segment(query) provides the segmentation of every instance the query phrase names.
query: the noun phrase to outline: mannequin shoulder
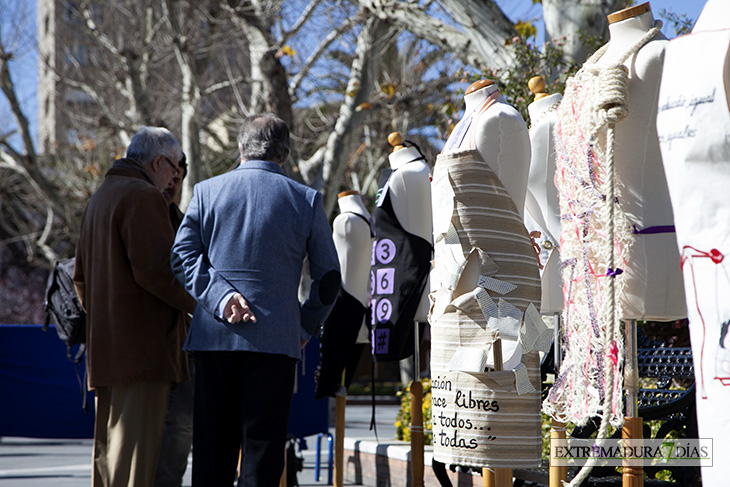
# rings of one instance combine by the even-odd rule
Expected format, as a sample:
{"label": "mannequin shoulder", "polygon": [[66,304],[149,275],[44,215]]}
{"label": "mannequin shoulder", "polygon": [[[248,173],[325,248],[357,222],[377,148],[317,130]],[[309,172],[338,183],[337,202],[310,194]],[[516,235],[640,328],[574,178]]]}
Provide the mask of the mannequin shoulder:
{"label": "mannequin shoulder", "polygon": [[640,78],[653,74],[659,77],[663,66],[665,51],[669,41],[662,36],[662,39],[656,39],[649,42],[639,50],[630,66],[631,70]]}
{"label": "mannequin shoulder", "polygon": [[489,107],[479,118],[479,124],[514,124],[518,126],[524,126],[525,123],[520,113],[512,106],[507,103],[502,102],[498,102]]}
{"label": "mannequin shoulder", "polygon": [[391,187],[395,185],[404,185],[408,186],[413,185],[417,185],[430,184],[431,171],[428,165],[422,161],[415,161],[404,165],[394,172],[391,178]]}
{"label": "mannequin shoulder", "polygon": [[423,161],[415,161],[404,165],[395,172],[394,175],[430,175],[430,169],[428,165]]}
{"label": "mannequin shoulder", "polygon": [[496,103],[480,116],[476,136],[478,137],[492,135],[497,136],[506,133],[515,133],[524,132],[527,136],[527,127],[525,122],[520,113],[513,107],[506,103]]}
{"label": "mannequin shoulder", "polygon": [[333,220],[333,234],[349,238],[360,238],[363,236],[370,236],[370,226],[360,217],[351,213],[346,212],[339,215]]}

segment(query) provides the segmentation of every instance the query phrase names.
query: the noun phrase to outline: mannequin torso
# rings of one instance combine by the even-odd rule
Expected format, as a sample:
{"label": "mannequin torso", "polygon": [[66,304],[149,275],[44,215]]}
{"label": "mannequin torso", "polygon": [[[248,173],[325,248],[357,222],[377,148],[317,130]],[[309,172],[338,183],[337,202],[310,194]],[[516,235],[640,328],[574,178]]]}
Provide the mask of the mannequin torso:
{"label": "mannequin torso", "polygon": [[529,132],[532,152],[528,182],[528,189],[534,199],[531,204],[526,204],[537,223],[547,230],[556,238],[560,232],[560,221],[557,191],[554,184],[554,151],[552,127],[556,118],[555,109],[562,99],[562,94],[550,94],[535,101],[528,106],[531,122],[531,126]]}
{"label": "mannequin torso", "polygon": [[[371,228],[366,220],[370,220],[370,215],[365,207],[359,194],[351,192],[344,192],[338,199],[338,205],[341,213],[333,220],[333,238],[337,252],[341,270],[343,288],[366,307],[368,303],[368,288],[370,265],[370,255],[372,244]],[[364,219],[356,215],[361,215]]]}
{"label": "mannequin torso", "polygon": [[[618,180],[623,186],[621,208],[637,231],[674,225],[674,220],[656,132],[656,116],[658,95],[667,38],[659,31],[651,40],[623,62],[629,71],[628,116],[615,126],[614,165]],[[629,252],[625,280],[624,318],[668,320],[686,317],[686,308],[681,297],[684,291],[680,276],[678,252],[674,233],[637,234]],[[656,25],[651,10],[609,24],[610,41],[603,55],[595,62],[601,68],[616,64]]]}
{"label": "mannequin torso", "polygon": [[[393,209],[399,222],[406,231],[419,237],[432,244],[431,186],[430,188],[431,171],[421,154],[415,147],[407,146],[408,147],[397,148],[388,155],[390,166],[394,171],[389,181],[389,188]],[[427,321],[429,304],[428,299],[429,287],[427,283],[415,316],[415,321],[423,322]]]}
{"label": "mannequin torso", "polygon": [[[459,149],[476,148],[483,159],[498,176],[521,214],[523,212],[530,160],[530,144],[526,124],[517,110],[508,104],[501,95],[497,96],[494,103],[486,110],[479,113],[487,98],[499,90],[496,84],[490,84],[465,95],[464,122],[470,115],[474,117],[464,137],[458,144]],[[446,144],[449,148],[451,140]]]}
{"label": "mannequin torso", "polygon": [[[528,106],[531,122],[531,126],[529,132],[532,150],[525,207],[525,218],[526,222],[531,218],[538,227],[542,235],[536,242],[540,247],[540,259],[542,266],[542,287],[541,312],[546,314],[560,312],[563,308],[563,300],[559,264],[559,256],[556,251],[560,233],[560,214],[557,190],[554,183],[555,167],[555,149],[553,139],[553,127],[557,117],[555,110],[563,97],[559,94],[550,94],[537,99]],[[531,231],[531,225],[526,223],[526,227]]]}
{"label": "mannequin torso", "polygon": [[395,171],[390,180],[389,184],[394,210],[399,221],[405,230],[424,239],[430,243],[432,239],[431,230],[430,182],[431,170],[415,147],[404,147],[394,151],[388,156],[391,169]]}

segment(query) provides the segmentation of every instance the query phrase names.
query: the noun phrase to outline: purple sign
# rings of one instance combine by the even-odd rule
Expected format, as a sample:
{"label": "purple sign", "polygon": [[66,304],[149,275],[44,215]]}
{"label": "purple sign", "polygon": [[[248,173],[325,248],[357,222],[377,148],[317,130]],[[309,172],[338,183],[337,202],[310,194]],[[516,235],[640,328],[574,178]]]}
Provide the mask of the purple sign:
{"label": "purple sign", "polygon": [[375,309],[375,315],[377,322],[382,323],[387,322],[390,318],[392,314],[393,308],[391,301],[387,297],[379,300]]}
{"label": "purple sign", "polygon": [[387,294],[393,294],[394,288],[395,268],[384,268],[382,269],[377,269],[376,290],[376,294],[382,295]]}
{"label": "purple sign", "polygon": [[388,352],[389,342],[389,336],[390,330],[386,329],[380,329],[376,330],[373,330],[372,343],[373,354],[383,354]]}
{"label": "purple sign", "polygon": [[393,241],[387,238],[378,241],[376,245],[375,252],[375,256],[380,264],[388,264],[395,258],[396,252],[396,247]]}

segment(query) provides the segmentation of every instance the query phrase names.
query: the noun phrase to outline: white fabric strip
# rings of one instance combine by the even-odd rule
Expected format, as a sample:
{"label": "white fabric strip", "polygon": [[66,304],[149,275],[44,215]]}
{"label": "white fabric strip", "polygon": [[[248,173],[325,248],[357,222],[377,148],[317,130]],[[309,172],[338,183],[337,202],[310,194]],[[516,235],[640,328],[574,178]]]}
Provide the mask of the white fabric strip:
{"label": "white fabric strip", "polygon": [[487,365],[488,359],[491,354],[492,343],[485,343],[483,348],[467,347],[458,347],[454,354],[449,366],[449,370],[453,372],[483,373]]}
{"label": "white fabric strip", "polygon": [[490,291],[496,292],[502,295],[506,294],[512,291],[518,287],[516,285],[509,282],[497,279],[488,276],[480,275],[478,281],[478,285]]}
{"label": "white fabric strip", "polygon": [[515,383],[518,394],[521,395],[529,393],[537,392],[529,379],[527,367],[526,368],[525,364],[520,362],[515,369],[513,369],[515,376]]}
{"label": "white fabric strip", "polygon": [[433,229],[434,236],[447,233],[453,216],[455,194],[447,170],[442,177],[432,180],[432,207]]}
{"label": "white fabric strip", "polygon": [[547,352],[552,344],[552,331],[545,324],[540,314],[532,302],[525,311],[524,320],[524,324],[520,332],[520,339],[525,353],[535,350]]}

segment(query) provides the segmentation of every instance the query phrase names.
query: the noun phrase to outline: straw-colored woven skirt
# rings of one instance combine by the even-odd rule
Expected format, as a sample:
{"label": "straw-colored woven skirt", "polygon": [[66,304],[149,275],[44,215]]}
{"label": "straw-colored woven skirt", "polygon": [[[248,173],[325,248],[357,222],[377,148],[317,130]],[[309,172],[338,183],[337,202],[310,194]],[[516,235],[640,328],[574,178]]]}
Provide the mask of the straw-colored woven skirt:
{"label": "straw-colored woven skirt", "polygon": [[[540,464],[542,441],[541,431],[539,354],[536,350],[520,355],[520,344],[509,370],[495,371],[488,364],[488,372],[451,371],[456,350],[490,350],[497,335],[483,309],[473,299],[466,304],[444,307],[444,301],[460,300],[457,292],[443,285],[432,290],[431,327],[432,424],[433,428],[434,457],[443,463],[496,468],[534,467]],[[465,258],[475,249],[480,249],[482,256],[478,262],[480,276],[486,276],[499,285],[486,289],[495,307],[495,319],[508,308],[523,314],[531,302],[539,309],[541,286],[537,262],[531,241],[513,201],[496,175],[473,149],[439,155],[434,170],[434,192],[444,189],[454,194],[451,221]],[[442,246],[436,245],[433,282],[442,283],[449,280],[439,265],[439,258],[445,258]],[[472,271],[463,273],[458,289],[471,291],[484,281],[463,282],[477,275]],[[518,394],[514,367],[521,369],[523,383],[529,380],[532,392]],[[515,349],[516,342],[511,342],[503,337],[501,341],[506,354]],[[444,222],[434,221],[434,228],[444,228]],[[443,195],[435,194],[434,201],[443,202]],[[499,289],[500,282],[508,287]]]}

